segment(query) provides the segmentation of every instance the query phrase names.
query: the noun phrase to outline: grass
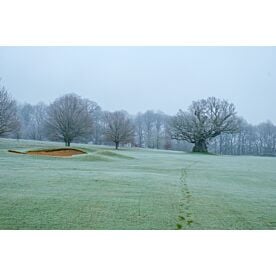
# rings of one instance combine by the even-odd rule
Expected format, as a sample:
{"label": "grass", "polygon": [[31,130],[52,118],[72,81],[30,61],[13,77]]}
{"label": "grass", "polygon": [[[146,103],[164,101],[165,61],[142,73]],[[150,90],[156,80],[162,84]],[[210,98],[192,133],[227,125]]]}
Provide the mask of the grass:
{"label": "grass", "polygon": [[9,140],[0,138],[0,229],[191,229],[276,229],[276,158],[264,157],[203,155],[159,150],[135,149],[125,149],[116,151],[112,148],[88,145],[72,145],[72,147],[81,149],[89,153],[68,158],[52,158],[54,157],[24,155],[8,152],[9,149],[23,151],[47,148],[64,147],[59,143]]}
{"label": "grass", "polygon": [[117,153],[113,151],[109,150],[100,150],[95,153],[105,156],[118,158],[129,159],[134,159],[133,157]]}

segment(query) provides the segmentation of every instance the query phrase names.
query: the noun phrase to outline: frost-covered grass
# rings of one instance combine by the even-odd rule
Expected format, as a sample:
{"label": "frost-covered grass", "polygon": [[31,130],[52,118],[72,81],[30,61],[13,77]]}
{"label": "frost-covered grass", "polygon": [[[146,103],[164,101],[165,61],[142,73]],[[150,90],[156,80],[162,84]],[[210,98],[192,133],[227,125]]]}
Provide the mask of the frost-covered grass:
{"label": "frost-covered grass", "polygon": [[23,151],[47,148],[63,147],[63,144],[55,143],[0,139],[0,229],[276,229],[276,158],[262,157],[239,157],[190,154],[179,152],[138,149],[123,149],[116,152],[113,148],[88,145],[71,145],[74,147],[86,150],[88,154],[65,158],[25,155],[9,153],[8,149]]}

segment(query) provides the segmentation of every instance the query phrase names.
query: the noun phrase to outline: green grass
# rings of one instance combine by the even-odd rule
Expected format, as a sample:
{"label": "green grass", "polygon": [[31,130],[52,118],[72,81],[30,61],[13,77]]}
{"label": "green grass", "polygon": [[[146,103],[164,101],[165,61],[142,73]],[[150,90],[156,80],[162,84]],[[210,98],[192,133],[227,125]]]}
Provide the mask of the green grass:
{"label": "green grass", "polygon": [[119,158],[128,159],[134,159],[133,157],[122,154],[120,154],[116,152],[109,150],[98,150],[100,151],[96,151],[96,153],[104,156]]}
{"label": "green grass", "polygon": [[11,149],[21,151],[47,148],[64,147],[61,143],[9,140],[0,138],[0,229],[191,229],[276,229],[276,158],[264,157],[203,155],[159,150],[133,149],[125,149],[117,151],[110,147],[86,145],[71,145],[87,152],[88,154],[64,158],[24,155],[7,152]]}

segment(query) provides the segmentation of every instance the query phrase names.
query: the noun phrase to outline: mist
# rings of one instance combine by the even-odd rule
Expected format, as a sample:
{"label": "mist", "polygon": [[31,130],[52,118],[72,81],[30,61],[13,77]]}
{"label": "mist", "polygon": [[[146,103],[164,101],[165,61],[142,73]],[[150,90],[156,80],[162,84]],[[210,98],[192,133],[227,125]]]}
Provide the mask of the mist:
{"label": "mist", "polygon": [[186,109],[192,101],[211,96],[225,99],[235,104],[239,115],[243,117],[249,122],[255,124],[268,120],[276,124],[276,111],[275,107],[276,97],[276,47],[270,47],[0,47],[0,72],[1,82],[17,101],[35,104],[39,102],[51,103],[56,98],[66,93],[76,93],[97,102],[103,109],[112,111],[124,109],[132,114],[149,110],[161,110],[170,115],[174,115],[180,109]]}

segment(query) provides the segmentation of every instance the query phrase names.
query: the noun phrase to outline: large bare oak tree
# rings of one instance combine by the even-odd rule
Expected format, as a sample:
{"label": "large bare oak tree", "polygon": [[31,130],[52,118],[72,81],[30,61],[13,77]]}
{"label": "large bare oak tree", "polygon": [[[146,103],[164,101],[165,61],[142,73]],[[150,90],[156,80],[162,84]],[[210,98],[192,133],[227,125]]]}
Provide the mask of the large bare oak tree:
{"label": "large bare oak tree", "polygon": [[210,140],[223,133],[235,133],[238,129],[238,116],[237,118],[234,104],[229,103],[225,100],[221,100],[214,97],[210,97],[207,99],[203,99],[192,103],[187,112],[180,110],[172,120],[171,129],[172,139],[184,140],[194,144],[193,152],[208,152],[207,145]]}
{"label": "large bare oak tree", "polygon": [[55,100],[49,107],[47,113],[46,125],[48,130],[49,136],[53,139],[62,139],[65,143],[66,146],[70,146],[71,143],[74,139],[83,137],[91,133],[93,121],[92,118],[96,105],[97,104],[87,99],[82,98],[75,94],[67,94]]}
{"label": "large bare oak tree", "polygon": [[135,130],[133,125],[130,119],[126,113],[122,111],[118,111],[114,112],[106,112],[105,114],[105,118],[106,126],[105,133],[107,140],[115,143],[116,150],[117,148],[118,150],[120,142],[121,143],[125,143],[132,142],[134,135]]}
{"label": "large bare oak tree", "polygon": [[19,128],[20,124],[17,114],[17,108],[16,101],[12,99],[12,98],[8,93],[5,87],[4,86],[0,87],[0,136],[17,130]]}

